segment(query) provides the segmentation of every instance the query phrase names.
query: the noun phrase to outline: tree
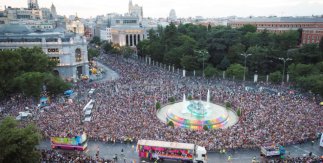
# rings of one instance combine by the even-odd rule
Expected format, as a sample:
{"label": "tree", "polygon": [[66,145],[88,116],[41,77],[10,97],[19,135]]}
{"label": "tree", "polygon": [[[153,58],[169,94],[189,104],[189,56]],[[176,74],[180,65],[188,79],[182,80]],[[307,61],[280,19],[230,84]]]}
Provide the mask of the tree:
{"label": "tree", "polygon": [[235,44],[230,47],[229,48],[228,54],[227,57],[231,64],[232,63],[242,63],[240,57],[241,57],[240,54],[244,53],[246,49],[246,46],[240,43],[236,44]]}
{"label": "tree", "polygon": [[16,78],[15,79],[15,85],[22,91],[24,95],[28,96],[32,96],[38,98],[40,97],[40,94],[42,90],[42,87],[44,79],[44,74],[39,72],[28,72],[26,73],[25,73]]}
{"label": "tree", "polygon": [[92,40],[89,42],[92,44],[96,44],[94,45],[100,46],[101,44],[100,38],[98,36],[94,36]]}
{"label": "tree", "polygon": [[95,57],[99,56],[99,51],[97,49],[89,48],[88,51],[88,56],[90,60]]}
{"label": "tree", "polygon": [[197,62],[197,58],[193,56],[187,55],[188,56],[183,56],[180,63],[183,68],[184,66],[186,70],[190,71],[199,69],[199,65],[201,65]]}
{"label": "tree", "polygon": [[133,56],[134,51],[128,46],[122,46],[120,49],[122,55],[126,58],[129,58],[132,54]]}
{"label": "tree", "polygon": [[176,102],[175,101],[175,98],[173,97],[169,97],[168,101],[172,103]]}
{"label": "tree", "polygon": [[178,32],[176,27],[174,23],[171,23],[167,26],[166,27],[164,31],[163,37],[164,36],[163,38],[162,38],[165,43],[166,47],[166,51],[168,50],[167,48],[177,47],[176,46],[176,44],[179,43],[177,37],[178,39]]}
{"label": "tree", "polygon": [[6,96],[7,93],[11,93],[13,91],[14,93],[14,89],[12,89],[12,80],[17,74],[21,73],[21,70],[20,70],[23,64],[23,61],[21,55],[16,51],[12,51],[6,50],[4,51],[0,51],[0,94],[0,98]]}
{"label": "tree", "polygon": [[215,75],[218,75],[218,70],[215,68],[210,64],[205,68],[205,77],[211,77]]}
{"label": "tree", "polygon": [[150,54],[150,50],[149,52],[150,48],[149,49],[150,45],[150,41],[146,39],[141,41],[137,44],[138,55],[141,56],[145,56],[149,54]]}
{"label": "tree", "polygon": [[240,117],[241,115],[241,109],[239,107],[237,110],[237,116]]}
{"label": "tree", "polygon": [[204,125],[203,128],[206,132],[207,131],[209,130],[209,127],[206,125]]}
{"label": "tree", "polygon": [[28,96],[32,96],[37,98],[40,97],[40,94],[42,90],[42,86],[44,85],[47,87],[47,91],[51,94],[53,95],[61,93],[65,90],[69,88],[70,86],[61,79],[49,73],[32,72],[28,72],[19,76],[14,79],[14,83],[15,87],[19,89],[24,95]]}
{"label": "tree", "polygon": [[62,93],[56,91],[62,91],[61,87],[62,88],[67,86],[65,82],[61,80],[58,76],[53,76],[52,74],[54,66],[57,64],[56,62],[51,60],[40,48],[35,47],[30,49],[26,48],[20,48],[14,51],[6,50],[0,52],[0,97],[8,96],[12,93],[25,93],[26,95],[38,97],[41,90],[42,85],[48,81],[44,81],[46,76],[52,75],[50,79],[54,80],[56,82],[52,82],[55,86],[52,87],[51,91],[56,93]]}
{"label": "tree", "polygon": [[105,53],[109,53],[112,52],[112,51],[114,48],[111,42],[105,42],[103,45],[103,51],[104,49]]}
{"label": "tree", "polygon": [[44,76],[43,80],[43,84],[47,87],[47,92],[51,95],[55,95],[60,94],[66,90],[72,87],[70,84],[65,82],[60,78],[50,73],[45,73]]}
{"label": "tree", "polygon": [[243,35],[247,33],[255,33],[257,29],[257,27],[253,25],[249,24],[247,24],[242,27],[238,29],[238,30],[242,32]]}
{"label": "tree", "polygon": [[274,72],[269,74],[269,80],[273,83],[277,83],[281,82],[282,79],[282,75],[280,71],[276,71]]}
{"label": "tree", "polygon": [[17,162],[21,162],[30,163],[39,162],[40,154],[38,150],[36,150],[36,145],[38,145],[40,140],[40,135],[38,131],[34,125],[28,125],[27,127],[23,128],[18,127],[18,122],[11,117],[6,117],[0,124],[0,163]]}
{"label": "tree", "polygon": [[230,62],[226,56],[224,57],[223,58],[221,62],[217,67],[217,68],[221,70],[225,70],[230,66]]}
{"label": "tree", "polygon": [[227,101],[226,103],[225,101],[225,106],[227,109],[231,108],[231,103]]}
{"label": "tree", "polygon": [[[232,64],[228,67],[227,72],[227,74],[231,76],[234,76],[241,79],[243,78],[244,71],[244,67],[242,65],[238,64]],[[247,70],[246,71],[247,73]]]}
{"label": "tree", "polygon": [[39,72],[51,72],[56,64],[58,64],[54,62],[50,60],[49,60],[48,56],[43,52],[41,48],[37,47],[33,47],[35,48],[21,48],[17,49],[17,54],[18,52],[21,56],[23,61],[22,64],[21,71],[26,72],[36,71]]}
{"label": "tree", "polygon": [[292,63],[289,67],[288,65],[288,71],[291,77],[291,79],[297,79],[298,77],[305,76],[316,73],[319,73],[319,70],[314,67],[316,66],[309,64],[300,64],[302,63],[296,64]]}
{"label": "tree", "polygon": [[156,110],[158,110],[162,107],[161,106],[160,102],[157,102],[156,105]]}
{"label": "tree", "polygon": [[174,127],[174,125],[173,121],[168,121],[167,125],[171,127]]}
{"label": "tree", "polygon": [[180,67],[180,62],[183,55],[181,52],[182,52],[180,48],[180,47],[176,48],[173,48],[164,55],[164,63],[172,65],[175,65],[176,67]]}
{"label": "tree", "polygon": [[289,31],[285,32],[281,33],[283,34],[279,34],[275,36],[275,44],[283,50],[287,50],[293,48],[294,48],[298,45],[298,41],[299,35],[298,31]]}

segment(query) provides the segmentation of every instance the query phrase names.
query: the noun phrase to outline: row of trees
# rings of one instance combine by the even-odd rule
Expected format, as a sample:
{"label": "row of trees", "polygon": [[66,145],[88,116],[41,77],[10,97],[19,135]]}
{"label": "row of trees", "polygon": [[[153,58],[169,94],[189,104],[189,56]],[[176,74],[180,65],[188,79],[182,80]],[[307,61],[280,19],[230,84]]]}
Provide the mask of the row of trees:
{"label": "row of trees", "polygon": [[[323,41],[321,40],[319,45],[315,44],[308,44],[300,46],[302,29],[295,31],[289,31],[277,34],[268,32],[267,30],[260,32],[256,32],[256,27],[251,25],[246,25],[238,29],[234,29],[225,26],[207,27],[199,25],[188,24],[176,26],[172,23],[165,28],[160,27],[156,30],[149,30],[149,39],[139,42],[138,47],[138,55],[151,57],[155,61],[169,65],[173,65],[178,68],[184,68],[189,71],[195,70],[198,72],[204,69],[205,77],[217,75],[222,75],[222,71],[226,71],[226,75],[229,77],[235,76],[235,79],[243,79],[243,74],[245,57],[239,54],[253,54],[246,59],[246,70],[250,77],[256,73],[262,76],[270,75],[271,82],[281,82],[284,66],[283,62],[278,58],[290,58],[291,61],[286,62],[286,70],[290,75],[290,81],[303,88],[308,89],[316,93],[323,94],[321,91],[323,87],[322,79],[323,49]],[[204,49],[207,53],[201,53]]]}
{"label": "row of trees", "polygon": [[27,96],[39,97],[42,90],[45,85],[47,92],[53,95],[60,93],[67,89],[68,89],[69,85],[63,81],[60,77],[53,74],[53,69],[56,65],[58,61],[50,60],[48,57],[40,48],[35,47],[33,48],[21,48],[14,50],[8,50],[0,51],[0,99],[13,93],[22,93]]}

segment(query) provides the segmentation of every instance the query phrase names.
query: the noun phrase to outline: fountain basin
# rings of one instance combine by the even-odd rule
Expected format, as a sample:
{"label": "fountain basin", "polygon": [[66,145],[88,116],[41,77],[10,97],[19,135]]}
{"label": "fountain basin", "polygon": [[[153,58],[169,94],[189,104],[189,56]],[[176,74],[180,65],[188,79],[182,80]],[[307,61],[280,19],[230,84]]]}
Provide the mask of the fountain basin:
{"label": "fountain basin", "polygon": [[205,125],[210,129],[214,129],[225,128],[234,125],[237,121],[238,118],[235,113],[230,110],[228,110],[222,106],[212,103],[210,103],[203,101],[192,100],[194,101],[185,101],[172,104],[162,107],[157,116],[164,122],[168,123],[168,122],[172,121],[176,127],[185,128],[195,130],[202,130]]}

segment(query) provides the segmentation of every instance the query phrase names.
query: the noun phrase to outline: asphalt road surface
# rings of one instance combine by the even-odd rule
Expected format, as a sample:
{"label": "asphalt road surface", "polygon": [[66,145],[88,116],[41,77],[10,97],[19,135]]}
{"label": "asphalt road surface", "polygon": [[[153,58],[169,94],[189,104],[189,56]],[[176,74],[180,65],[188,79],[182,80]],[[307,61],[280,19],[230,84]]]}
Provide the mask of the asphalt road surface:
{"label": "asphalt road surface", "polygon": [[[111,143],[107,143],[99,141],[88,141],[88,148],[85,153],[94,157],[99,148],[100,157],[111,159],[117,154],[120,162],[124,162],[121,156],[121,151],[123,148],[125,157],[126,157],[127,163],[136,160],[138,163],[140,160],[136,151],[136,145],[134,144]],[[233,151],[231,150],[226,152],[226,154],[221,154],[218,152],[208,152],[207,156],[208,158],[208,163],[225,162],[230,154],[232,158],[232,162],[243,163],[250,163],[255,156],[260,161],[260,149],[238,149]],[[316,140],[313,145],[311,142],[295,145],[291,145],[286,147],[286,156],[289,155],[293,157],[308,155],[310,151],[314,155],[319,156],[323,155],[323,148],[319,146],[319,140]],[[50,149],[50,140],[43,140],[38,147],[40,149]]]}

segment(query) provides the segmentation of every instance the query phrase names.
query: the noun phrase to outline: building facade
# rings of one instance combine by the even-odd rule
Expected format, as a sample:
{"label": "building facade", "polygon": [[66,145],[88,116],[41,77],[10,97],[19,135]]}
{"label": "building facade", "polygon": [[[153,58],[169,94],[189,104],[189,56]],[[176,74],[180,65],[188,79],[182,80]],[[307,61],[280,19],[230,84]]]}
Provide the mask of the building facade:
{"label": "building facade", "polygon": [[101,41],[113,42],[112,41],[112,37],[111,28],[107,27],[105,28],[107,29],[100,30],[100,37]]}
{"label": "building facade", "polygon": [[253,25],[257,27],[257,31],[262,31],[266,29],[270,32],[276,33],[280,33],[285,32],[291,30],[297,30],[301,29],[302,31],[302,44],[314,43],[318,43],[319,39],[323,36],[322,30],[323,32],[323,18],[315,17],[276,17],[268,18],[270,17],[267,17],[263,18],[250,18],[240,19],[230,20],[227,24],[233,28],[239,28],[245,25],[249,24]]}
{"label": "building facade", "polygon": [[307,28],[302,30],[302,44],[319,43],[321,38],[323,37],[323,28]]}
{"label": "building facade", "polygon": [[76,14],[76,16],[74,20],[66,20],[66,27],[67,31],[75,33],[83,36],[84,35],[84,31],[85,29],[84,25],[80,20]]}
{"label": "building facade", "polygon": [[111,42],[115,44],[119,44],[121,46],[136,46],[139,42],[140,41],[146,38],[146,30],[141,24],[138,17],[136,16],[124,16],[118,15],[120,16],[116,16],[111,19],[111,27],[106,29],[107,35],[107,40],[111,38]]}
{"label": "building facade", "polygon": [[47,54],[49,58],[58,62],[58,64],[55,68],[54,73],[59,75],[63,78],[68,79],[75,79],[80,78],[81,75],[89,75],[89,66],[87,48],[87,43],[85,38],[81,36],[73,34],[66,34],[58,32],[40,32],[34,33],[29,30],[26,26],[14,24],[10,24],[6,25],[2,25],[0,28],[0,50],[9,49],[16,49],[20,47],[29,48],[35,47],[39,47]]}
{"label": "building facade", "polygon": [[146,34],[145,29],[138,26],[139,27],[132,27],[126,26],[128,27],[120,26],[113,26],[115,27],[111,27],[111,40],[114,44],[118,44],[121,46],[135,46],[141,41],[146,38]]}

